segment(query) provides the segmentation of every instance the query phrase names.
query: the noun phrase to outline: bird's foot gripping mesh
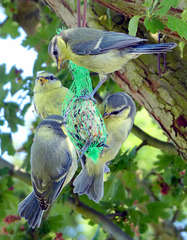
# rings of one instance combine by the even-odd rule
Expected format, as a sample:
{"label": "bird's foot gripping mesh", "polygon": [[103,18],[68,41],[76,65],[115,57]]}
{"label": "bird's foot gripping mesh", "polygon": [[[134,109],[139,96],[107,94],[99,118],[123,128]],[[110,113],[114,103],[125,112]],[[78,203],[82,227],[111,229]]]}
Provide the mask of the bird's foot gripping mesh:
{"label": "bird's foot gripping mesh", "polygon": [[90,157],[96,164],[98,158],[104,147],[106,142],[107,136],[106,128],[102,117],[94,102],[91,100],[87,100],[81,99],[81,97],[90,95],[93,91],[92,84],[88,70],[82,67],[76,65],[70,61],[69,66],[72,76],[74,80],[70,88],[69,92],[66,96],[64,102],[62,106],[62,114],[65,118],[67,123],[67,128],[69,136],[72,142],[76,147],[79,150],[80,156],[79,160],[84,154]]}

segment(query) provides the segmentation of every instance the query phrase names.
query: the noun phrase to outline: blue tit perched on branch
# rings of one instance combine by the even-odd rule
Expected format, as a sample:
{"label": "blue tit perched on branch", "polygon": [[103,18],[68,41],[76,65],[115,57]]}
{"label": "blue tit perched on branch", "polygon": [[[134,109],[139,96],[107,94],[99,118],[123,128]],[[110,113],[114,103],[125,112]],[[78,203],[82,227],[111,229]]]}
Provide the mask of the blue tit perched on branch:
{"label": "blue tit perched on branch", "polygon": [[74,193],[78,193],[79,195],[86,194],[91,199],[97,202],[103,197],[103,176],[107,168],[106,163],[114,159],[130,132],[133,125],[134,120],[136,112],[136,108],[134,102],[131,97],[127,94],[123,92],[118,92],[120,93],[115,93],[108,96],[99,107],[100,111],[103,115],[108,135],[106,143],[108,146],[108,148],[104,148],[103,152],[100,156],[97,164],[93,163],[87,156],[86,158],[86,162],[82,169],[80,173],[76,178],[73,183],[74,187]]}
{"label": "blue tit perched on branch", "polygon": [[18,206],[18,211],[19,215],[27,220],[30,227],[35,228],[36,226],[39,227],[41,223],[43,213],[55,200],[60,193],[63,188],[69,183],[75,173],[77,166],[77,158],[75,149],[69,138],[67,134],[66,126],[64,122],[64,118],[60,116],[56,115],[49,116],[41,121],[37,128],[34,142],[31,148],[31,175],[33,190]]}
{"label": "blue tit perched on branch", "polygon": [[99,88],[107,79],[107,74],[118,70],[124,66],[130,59],[134,59],[143,54],[155,54],[171,51],[176,45],[175,43],[171,43],[153,44],[148,45],[145,43],[147,40],[131,36],[127,34],[115,32],[105,31],[95,29],[85,28],[71,28],[73,29],[62,30],[58,35],[54,36],[49,45],[48,49],[49,55],[57,64],[59,70],[62,62],[66,60],[70,60],[79,66],[85,67],[89,70],[99,73],[100,82],[99,83],[89,97],[86,98],[92,98],[95,93]]}
{"label": "blue tit perched on branch", "polygon": [[41,119],[43,119],[50,115],[61,115],[62,113],[62,104],[69,89],[63,86],[60,80],[53,75],[52,73],[48,72],[40,72],[37,76],[35,83],[35,86],[33,91],[34,93],[33,102],[36,113],[38,114]]}

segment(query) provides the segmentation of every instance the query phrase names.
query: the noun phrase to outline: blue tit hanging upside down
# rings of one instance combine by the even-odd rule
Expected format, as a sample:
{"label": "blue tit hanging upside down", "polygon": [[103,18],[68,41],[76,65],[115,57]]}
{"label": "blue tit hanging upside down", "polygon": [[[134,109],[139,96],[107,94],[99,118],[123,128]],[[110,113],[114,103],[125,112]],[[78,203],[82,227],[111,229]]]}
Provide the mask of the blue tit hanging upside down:
{"label": "blue tit hanging upside down", "polygon": [[43,214],[46,209],[54,202],[61,191],[70,181],[75,173],[77,166],[77,158],[75,149],[68,136],[66,128],[63,117],[56,115],[51,115],[41,121],[37,128],[34,142],[31,148],[31,175],[33,190],[18,206],[18,211],[19,215],[27,220],[29,226],[33,228],[40,226]]}
{"label": "blue tit hanging upside down", "polygon": [[108,146],[108,148],[104,148],[103,152],[100,156],[96,165],[93,161],[86,156],[86,162],[82,169],[80,173],[76,178],[73,183],[74,187],[74,193],[78,193],[80,195],[87,194],[88,197],[96,202],[98,202],[103,196],[103,176],[106,171],[108,171],[108,166],[107,168],[106,163],[114,159],[121,147],[121,146],[127,138],[132,128],[136,112],[136,108],[134,102],[131,97],[127,94],[123,92],[118,92],[120,93],[115,93],[108,96],[99,107],[99,109],[104,118],[106,128],[108,135],[106,143]]}
{"label": "blue tit hanging upside down", "polygon": [[62,113],[62,104],[64,100],[67,93],[69,93],[69,89],[63,86],[60,80],[53,75],[52,73],[48,72],[40,72],[37,76],[35,83],[35,86],[33,91],[34,93],[33,102],[36,113],[38,114],[41,119],[43,119],[50,115],[61,115]]}
{"label": "blue tit hanging upside down", "polygon": [[83,97],[86,99],[93,99],[94,94],[105,81],[106,81],[108,73],[111,73],[120,69],[131,59],[135,59],[142,54],[155,54],[164,53],[176,47],[176,43],[170,43],[152,44],[148,45],[145,43],[148,39],[142,39],[128,35],[123,33],[113,32],[87,28],[71,28],[73,29],[62,30],[58,35],[54,36],[49,45],[48,50],[49,54],[53,60],[57,63],[58,69],[60,69],[62,62],[66,60],[70,60],[77,65],[84,67],[91,71],[99,73],[100,82],[89,96]]}

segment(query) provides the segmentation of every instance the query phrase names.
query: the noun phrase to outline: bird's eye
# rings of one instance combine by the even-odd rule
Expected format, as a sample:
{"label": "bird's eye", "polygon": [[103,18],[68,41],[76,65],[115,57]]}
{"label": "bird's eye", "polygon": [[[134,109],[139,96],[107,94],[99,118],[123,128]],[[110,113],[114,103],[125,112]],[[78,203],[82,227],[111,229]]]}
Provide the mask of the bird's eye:
{"label": "bird's eye", "polygon": [[56,55],[54,56],[58,55],[58,51],[56,50],[54,50],[53,53],[53,55]]}
{"label": "bird's eye", "polygon": [[50,76],[50,80],[54,80],[54,77],[52,76]]}
{"label": "bird's eye", "polygon": [[120,112],[118,111],[114,111],[110,114],[115,115],[116,115]]}

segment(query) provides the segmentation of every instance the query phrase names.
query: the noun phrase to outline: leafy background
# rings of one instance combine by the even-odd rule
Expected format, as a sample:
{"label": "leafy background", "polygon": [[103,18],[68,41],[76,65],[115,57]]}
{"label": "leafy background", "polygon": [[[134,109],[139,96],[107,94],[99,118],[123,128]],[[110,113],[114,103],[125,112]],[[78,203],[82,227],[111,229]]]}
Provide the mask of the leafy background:
{"label": "leafy background", "polygon": [[[177,221],[181,222],[180,226],[185,229],[182,223],[187,214],[186,187],[187,181],[186,166],[180,157],[168,154],[150,146],[141,146],[142,141],[130,133],[129,139],[123,144],[120,152],[110,165],[111,172],[105,176],[105,193],[103,199],[97,204],[90,200],[85,196],[80,196],[80,200],[87,205],[105,215],[124,231],[135,239],[157,239],[157,226],[163,222],[172,224]],[[45,70],[54,73],[68,89],[71,84],[71,76],[66,67],[59,72],[48,54],[48,47],[49,41],[55,34],[55,30],[62,26],[61,20],[45,6],[41,5],[41,16],[37,23],[37,32],[33,35],[28,34],[21,44],[24,48],[34,48],[38,54],[33,66],[32,76],[23,77],[24,67],[17,69],[14,65],[7,74],[6,63],[0,65],[0,115],[1,159],[8,155],[13,156],[12,163],[30,172],[30,148],[32,144],[36,127],[39,122],[39,118],[34,118],[27,122],[25,116],[31,105],[32,97],[32,91],[37,71]],[[85,217],[67,207],[66,202],[68,196],[75,197],[72,192],[72,185],[70,184],[63,190],[43,222],[40,228],[34,231],[30,229],[25,221],[17,216],[17,207],[19,202],[24,199],[32,189],[27,184],[11,176],[7,168],[0,168],[0,219],[1,239],[76,239],[80,240],[89,239],[108,239],[107,233],[102,230],[102,225],[95,224],[93,220]],[[145,10],[144,23],[146,28],[154,33],[165,28],[161,18],[168,17],[167,26],[173,31],[177,31],[181,38],[187,39],[187,10],[184,10],[179,19],[169,15],[168,11],[171,7],[175,8],[181,2],[177,0],[166,0],[160,1],[147,0],[144,2]],[[19,28],[21,24],[14,20],[18,9],[18,1],[4,0],[2,7],[7,17],[1,25],[0,38],[6,39],[9,35],[13,40],[20,36]],[[137,105],[138,111],[134,123],[149,134],[163,141],[168,140],[156,123],[151,119],[146,110]],[[31,131],[21,147],[16,148],[13,139],[13,134],[18,132],[19,126],[23,126]],[[117,92],[122,90],[110,79],[98,92],[103,98],[107,93]],[[129,23],[129,31],[130,35],[136,35],[138,21],[141,16],[134,16]],[[165,240],[164,234],[168,235],[168,229],[164,228],[160,238]],[[92,76],[93,86],[97,84],[98,76]],[[180,44],[181,52],[185,45],[182,41]],[[10,88],[4,88],[8,82]],[[31,17],[30,26],[34,24]],[[11,96],[11,100],[7,100],[7,96]]]}

